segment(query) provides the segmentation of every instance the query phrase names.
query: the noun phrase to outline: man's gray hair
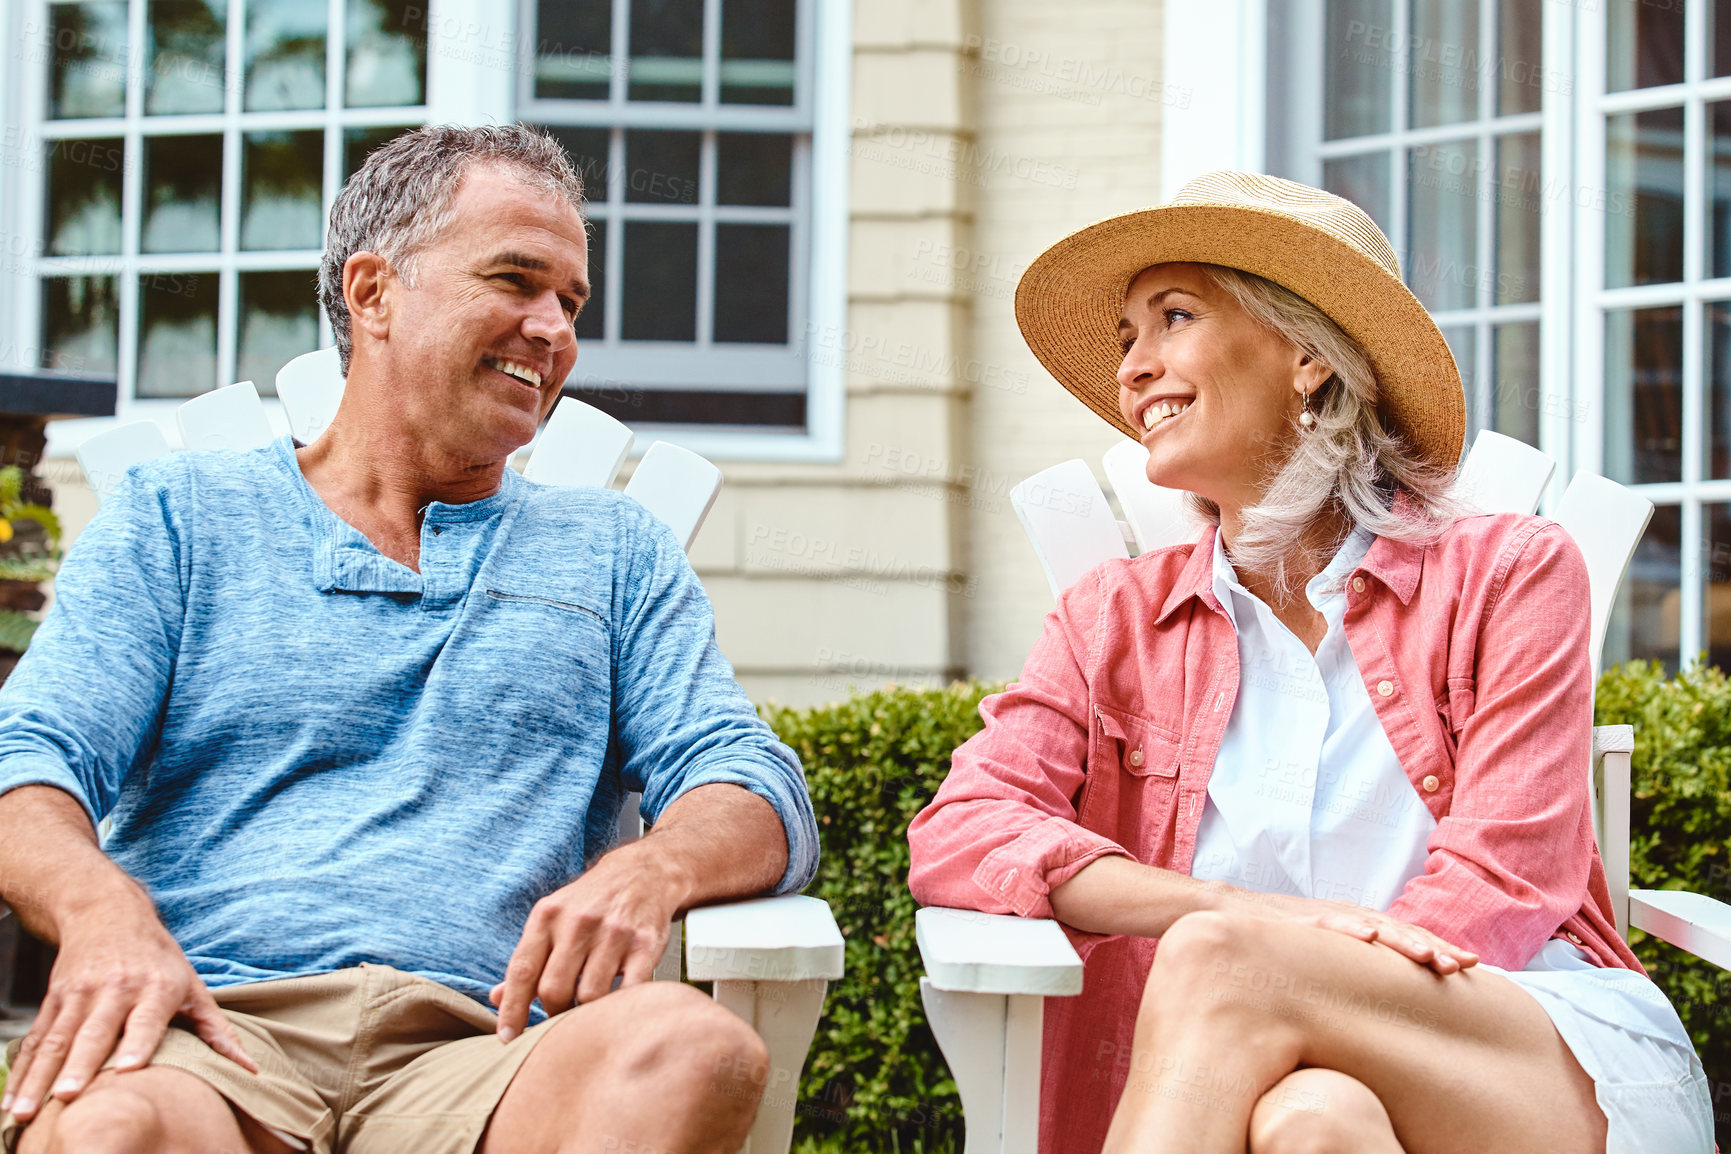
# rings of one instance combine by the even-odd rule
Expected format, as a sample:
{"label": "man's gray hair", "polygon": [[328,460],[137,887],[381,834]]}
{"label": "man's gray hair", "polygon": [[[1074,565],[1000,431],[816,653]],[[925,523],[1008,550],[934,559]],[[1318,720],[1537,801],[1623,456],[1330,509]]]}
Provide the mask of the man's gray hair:
{"label": "man's gray hair", "polygon": [[406,283],[413,285],[417,255],[435,241],[450,222],[452,202],[470,165],[483,160],[492,168],[507,167],[526,184],[563,198],[581,213],[583,208],[583,182],[558,141],[546,134],[520,124],[473,127],[430,125],[407,132],[373,151],[336,197],[332,209],[318,281],[319,298],[332,327],[344,374],[348,371],[352,349],[351,320],[343,295],[343,269],[349,257],[359,251],[377,252]]}
{"label": "man's gray hair", "polygon": [[[1227,554],[1236,569],[1266,578],[1282,600],[1296,596],[1298,574],[1318,571],[1335,555],[1345,538],[1319,542],[1316,531],[1332,510],[1344,513],[1351,527],[1366,527],[1376,535],[1420,545],[1437,539],[1451,520],[1473,511],[1450,496],[1457,464],[1427,461],[1404,436],[1389,428],[1380,415],[1381,385],[1364,350],[1315,305],[1280,285],[1241,270],[1203,264],[1202,269],[1257,322],[1332,371],[1330,378],[1312,394],[1316,426],[1302,433],[1285,458],[1265,457],[1268,483],[1259,501],[1241,512],[1240,532]],[[1219,525],[1219,505],[1194,493],[1186,493],[1185,503],[1192,514]],[[1403,490],[1413,498],[1418,516],[1410,521],[1392,512],[1395,491]]]}

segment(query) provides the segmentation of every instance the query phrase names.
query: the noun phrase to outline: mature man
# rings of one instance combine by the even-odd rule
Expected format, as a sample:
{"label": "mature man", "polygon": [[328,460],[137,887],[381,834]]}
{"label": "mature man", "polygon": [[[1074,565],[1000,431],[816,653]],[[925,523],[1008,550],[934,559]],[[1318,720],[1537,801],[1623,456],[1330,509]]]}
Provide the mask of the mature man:
{"label": "mature man", "polygon": [[[433,128],[411,132],[374,153],[335,201],[319,287],[348,375],[335,423],[311,446],[284,440],[252,453],[184,453],[132,469],[65,560],[52,612],[0,698],[0,896],[59,951],[43,1010],[15,1059],[0,1122],[7,1151],[333,1152],[733,1151],[757,1108],[749,1083],[716,1075],[765,1058],[751,1029],[688,987],[649,980],[676,912],[707,900],[803,887],[816,869],[816,829],[797,760],[758,720],[717,649],[706,598],[671,533],[634,502],[610,491],[537,487],[505,467],[552,407],[577,354],[572,322],[589,294],[580,182],[556,142],[525,128]],[[653,833],[605,855],[627,790],[641,790]],[[108,814],[115,828],[99,849],[92,822]]]}

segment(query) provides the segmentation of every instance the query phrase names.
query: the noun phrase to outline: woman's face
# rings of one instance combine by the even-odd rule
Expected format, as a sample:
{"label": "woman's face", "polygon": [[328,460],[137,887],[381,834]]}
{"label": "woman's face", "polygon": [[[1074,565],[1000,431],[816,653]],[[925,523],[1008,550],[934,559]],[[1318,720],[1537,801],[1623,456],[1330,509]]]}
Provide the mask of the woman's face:
{"label": "woman's face", "polygon": [[1175,263],[1146,268],[1130,285],[1118,329],[1125,354],[1118,373],[1120,411],[1150,453],[1146,476],[1160,486],[1192,491],[1227,506],[1240,507],[1254,503],[1296,436],[1296,421],[1303,408],[1302,394],[1321,386],[1330,373],[1247,314],[1230,293],[1216,286],[1199,265]]}

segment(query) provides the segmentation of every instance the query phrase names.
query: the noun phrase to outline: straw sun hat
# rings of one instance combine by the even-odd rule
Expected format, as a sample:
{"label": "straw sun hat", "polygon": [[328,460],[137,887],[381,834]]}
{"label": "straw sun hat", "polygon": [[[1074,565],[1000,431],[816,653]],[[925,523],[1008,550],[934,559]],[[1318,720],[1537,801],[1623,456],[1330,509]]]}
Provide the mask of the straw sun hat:
{"label": "straw sun hat", "polygon": [[1184,186],[1169,204],[1109,218],[1063,238],[1042,253],[1021,276],[1015,296],[1015,315],[1025,339],[1046,370],[1090,408],[1134,440],[1141,436],[1119,414],[1116,374],[1124,356],[1116,333],[1128,286],[1144,268],[1168,262],[1207,263],[1250,272],[1289,289],[1321,309],[1367,353],[1382,389],[1381,416],[1429,461],[1452,469],[1459,461],[1465,430],[1464,394],[1458,370],[1440,330],[1400,278],[1399,263],[1385,235],[1364,211],[1338,196],[1286,180],[1249,173],[1221,171],[1201,175]]}

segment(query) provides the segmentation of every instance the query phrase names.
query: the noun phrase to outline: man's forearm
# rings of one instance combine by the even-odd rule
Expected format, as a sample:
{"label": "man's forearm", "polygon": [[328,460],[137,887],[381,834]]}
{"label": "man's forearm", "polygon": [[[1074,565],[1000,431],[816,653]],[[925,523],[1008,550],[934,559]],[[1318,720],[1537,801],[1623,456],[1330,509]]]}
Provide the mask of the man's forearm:
{"label": "man's forearm", "polygon": [[69,919],[119,903],[151,905],[145,892],[103,853],[85,811],[73,797],[52,786],[30,785],[0,794],[0,895],[35,937],[57,944]]}
{"label": "man's forearm", "polygon": [[788,849],[785,827],[772,804],[741,786],[718,783],[695,788],[669,805],[646,837],[623,850],[635,850],[665,869],[678,894],[680,910],[723,899],[761,894],[775,887],[787,869]]}

